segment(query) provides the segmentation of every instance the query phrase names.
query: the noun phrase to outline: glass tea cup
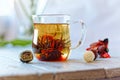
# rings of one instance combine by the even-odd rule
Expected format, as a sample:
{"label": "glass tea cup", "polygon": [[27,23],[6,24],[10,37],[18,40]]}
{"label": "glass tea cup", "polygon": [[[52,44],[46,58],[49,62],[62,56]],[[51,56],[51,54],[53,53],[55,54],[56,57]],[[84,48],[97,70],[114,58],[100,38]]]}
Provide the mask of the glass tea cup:
{"label": "glass tea cup", "polygon": [[83,40],[85,33],[85,27],[83,22],[81,21],[80,21],[82,29],[81,28],[82,34],[82,35],[77,45],[73,48],[71,48],[70,32],[69,28],[70,26],[70,17],[69,15],[61,14],[43,14],[41,15],[33,15],[32,17],[33,19],[34,31],[32,43],[32,48],[36,58],[41,61],[66,61],[70,53],[70,51],[71,49],[75,49],[79,46],[80,46]]}

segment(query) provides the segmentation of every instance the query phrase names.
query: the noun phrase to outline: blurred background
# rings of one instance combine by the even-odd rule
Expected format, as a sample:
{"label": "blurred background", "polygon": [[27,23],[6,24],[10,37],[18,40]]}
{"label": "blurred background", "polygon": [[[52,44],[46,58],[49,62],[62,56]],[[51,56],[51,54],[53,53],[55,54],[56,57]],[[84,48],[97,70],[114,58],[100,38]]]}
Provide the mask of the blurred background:
{"label": "blurred background", "polygon": [[15,33],[17,32],[12,30],[12,29],[16,29],[17,31],[17,27],[15,25],[17,24],[13,21],[15,21],[15,17],[14,14],[15,16],[14,9],[14,0],[0,0],[0,39],[4,39],[8,40],[12,39],[17,35]]}
{"label": "blurred background", "polygon": [[[71,16],[71,21],[78,21],[82,19],[85,23],[87,27],[87,31],[85,40],[83,46],[83,48],[88,47],[90,43],[97,41],[100,39],[109,38],[110,44],[109,42],[109,47],[117,51],[120,51],[119,49],[120,45],[120,36],[119,38],[120,30],[120,15],[119,17],[120,11],[120,0],[0,0],[0,40],[3,41],[7,40],[8,41],[13,40],[19,38],[30,38],[32,35],[33,26],[32,25],[32,18],[31,16],[35,14],[70,14]],[[77,24],[71,24],[71,38],[73,38],[73,42],[76,42],[79,38],[80,29],[79,31],[78,27],[81,25]]]}

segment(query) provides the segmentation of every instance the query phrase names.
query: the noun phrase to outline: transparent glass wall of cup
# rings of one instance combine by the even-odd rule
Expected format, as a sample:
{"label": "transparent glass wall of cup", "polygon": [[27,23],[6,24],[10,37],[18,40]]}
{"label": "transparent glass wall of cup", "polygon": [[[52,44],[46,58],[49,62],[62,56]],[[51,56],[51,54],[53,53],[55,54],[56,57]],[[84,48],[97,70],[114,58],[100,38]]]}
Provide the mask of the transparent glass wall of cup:
{"label": "transparent glass wall of cup", "polygon": [[34,25],[34,33],[32,43],[32,48],[35,55],[38,60],[43,61],[63,61],[67,60],[68,57],[70,53],[70,50],[73,49],[77,48],[81,43],[83,40],[85,33],[85,27],[83,22],[79,21],[77,22],[81,23],[81,25],[82,29],[80,30],[82,33],[82,38],[81,36],[80,40],[77,45],[73,48],[71,48],[70,31],[69,33],[70,21],[70,17],[69,15],[61,14],[44,14],[42,15],[34,15],[32,16]]}

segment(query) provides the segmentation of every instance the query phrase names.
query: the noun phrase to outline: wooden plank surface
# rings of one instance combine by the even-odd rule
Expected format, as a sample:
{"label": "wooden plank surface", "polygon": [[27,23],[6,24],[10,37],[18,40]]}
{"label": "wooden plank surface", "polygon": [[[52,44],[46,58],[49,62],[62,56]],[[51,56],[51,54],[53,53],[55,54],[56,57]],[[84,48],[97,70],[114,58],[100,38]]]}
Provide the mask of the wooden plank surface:
{"label": "wooden plank surface", "polygon": [[[91,63],[87,63],[84,61],[82,55],[83,57],[82,50],[81,52],[75,51],[72,52],[71,55],[67,61],[63,62],[47,62],[39,61],[35,59],[30,63],[28,64],[22,63],[19,59],[19,55],[22,51],[27,50],[31,50],[31,47],[23,47],[25,48],[19,47],[12,47],[8,48],[10,47],[6,48],[0,48],[0,80],[27,80],[25,79],[34,80],[89,80],[104,79],[108,79],[120,76],[120,57],[118,56],[113,56],[112,58],[108,59],[98,59],[95,61]],[[79,54],[80,53],[82,54]]]}

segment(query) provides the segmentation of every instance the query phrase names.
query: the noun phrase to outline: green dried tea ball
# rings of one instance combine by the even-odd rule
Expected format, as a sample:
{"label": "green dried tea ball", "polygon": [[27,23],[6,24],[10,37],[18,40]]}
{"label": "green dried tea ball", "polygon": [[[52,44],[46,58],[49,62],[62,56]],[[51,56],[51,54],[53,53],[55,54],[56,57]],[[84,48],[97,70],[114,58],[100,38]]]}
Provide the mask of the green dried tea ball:
{"label": "green dried tea ball", "polygon": [[22,61],[24,63],[28,63],[33,60],[33,55],[31,51],[27,50],[25,51],[23,51],[20,55],[20,61]]}

